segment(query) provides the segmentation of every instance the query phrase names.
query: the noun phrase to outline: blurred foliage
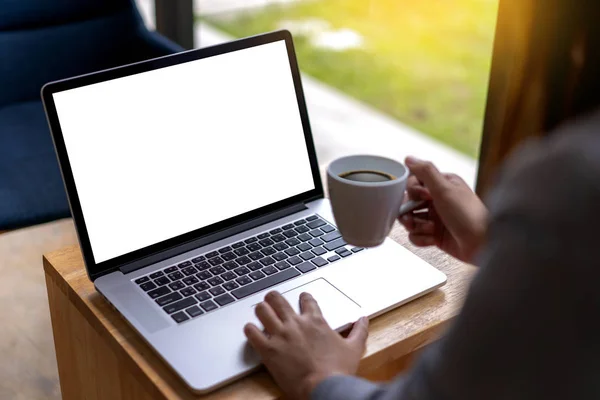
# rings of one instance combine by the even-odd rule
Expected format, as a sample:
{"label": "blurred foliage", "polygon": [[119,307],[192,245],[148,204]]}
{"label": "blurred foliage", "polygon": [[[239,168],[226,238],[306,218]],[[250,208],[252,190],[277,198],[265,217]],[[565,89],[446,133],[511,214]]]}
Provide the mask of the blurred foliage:
{"label": "blurred foliage", "polygon": [[246,36],[277,29],[282,21],[302,21],[316,19],[328,21],[332,29],[349,28],[361,34],[365,41],[363,48],[341,51],[336,51],[315,47],[307,37],[296,36],[295,40],[301,69],[306,73],[453,147],[470,156],[477,157],[482,130],[498,4],[497,0],[308,0],[295,3],[272,5],[264,8],[224,15],[214,15],[204,18],[219,28],[238,37]]}

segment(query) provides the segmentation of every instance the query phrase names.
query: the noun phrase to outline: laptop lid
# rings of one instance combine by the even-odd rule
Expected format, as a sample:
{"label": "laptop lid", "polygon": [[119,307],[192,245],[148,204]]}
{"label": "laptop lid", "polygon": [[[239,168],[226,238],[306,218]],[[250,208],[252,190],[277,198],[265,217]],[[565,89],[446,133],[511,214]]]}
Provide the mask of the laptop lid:
{"label": "laptop lid", "polygon": [[184,245],[243,223],[324,196],[292,39],[288,31],[279,31],[216,46],[187,52],[48,84],[42,90],[42,97],[88,273],[92,280],[125,265],[165,254],[174,255],[173,250],[189,251]]}

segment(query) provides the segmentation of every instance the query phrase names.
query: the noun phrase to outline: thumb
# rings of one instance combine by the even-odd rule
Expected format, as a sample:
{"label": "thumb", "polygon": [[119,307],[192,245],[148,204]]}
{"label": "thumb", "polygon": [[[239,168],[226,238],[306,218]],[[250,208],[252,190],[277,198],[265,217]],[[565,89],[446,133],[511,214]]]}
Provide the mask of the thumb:
{"label": "thumb", "polygon": [[436,168],[434,164],[428,161],[423,161],[413,157],[407,157],[405,162],[411,173],[420,181],[421,181],[432,194],[438,192],[446,186],[447,181],[443,174]]}
{"label": "thumb", "polygon": [[367,317],[362,317],[355,323],[352,329],[347,338],[347,340],[352,346],[356,348],[362,353],[365,348],[368,335],[368,331],[369,321]]}

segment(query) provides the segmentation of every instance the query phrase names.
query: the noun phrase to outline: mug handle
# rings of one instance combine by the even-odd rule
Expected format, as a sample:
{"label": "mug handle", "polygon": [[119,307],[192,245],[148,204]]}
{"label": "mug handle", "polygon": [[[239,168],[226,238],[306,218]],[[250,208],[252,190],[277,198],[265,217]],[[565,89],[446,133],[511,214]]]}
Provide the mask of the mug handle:
{"label": "mug handle", "polygon": [[408,201],[401,206],[399,212],[399,217],[400,217],[413,211],[420,208],[426,204],[426,201]]}

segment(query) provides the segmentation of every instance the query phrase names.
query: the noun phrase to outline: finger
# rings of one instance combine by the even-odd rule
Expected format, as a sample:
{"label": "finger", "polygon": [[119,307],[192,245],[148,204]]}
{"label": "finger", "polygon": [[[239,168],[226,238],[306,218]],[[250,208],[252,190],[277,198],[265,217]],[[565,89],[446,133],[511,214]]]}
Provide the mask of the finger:
{"label": "finger", "polygon": [[267,347],[269,339],[267,337],[257,326],[251,323],[249,323],[244,326],[244,333],[248,340],[251,346],[260,353]]}
{"label": "finger", "polygon": [[258,318],[263,325],[267,333],[272,334],[277,334],[281,331],[282,327],[282,322],[270,305],[266,302],[262,302],[255,307],[255,313]]}
{"label": "finger", "polygon": [[269,304],[275,312],[280,319],[284,322],[297,315],[286,299],[280,294],[277,292],[273,291],[268,293],[265,297],[265,302]]}
{"label": "finger", "polygon": [[429,212],[412,212],[414,213],[405,214],[399,218],[399,222],[410,232],[414,231],[418,225],[425,224],[431,222],[429,218]]}
{"label": "finger", "polygon": [[415,217],[414,220],[414,227],[409,232],[413,234],[422,235],[434,235],[436,232],[436,224],[432,221],[420,219]]}
{"label": "finger", "polygon": [[445,188],[447,184],[447,181],[443,174],[442,175],[432,162],[423,161],[413,157],[407,157],[405,161],[411,172],[419,181],[423,182],[426,187],[433,196]]}
{"label": "finger", "polygon": [[423,235],[412,233],[409,234],[409,239],[415,246],[420,247],[427,247],[435,245],[435,237],[432,235]]}
{"label": "finger", "polygon": [[347,341],[356,349],[362,353],[365,348],[368,335],[368,327],[369,323],[368,318],[362,317],[355,323],[352,329],[347,338]]}
{"label": "finger", "polygon": [[322,312],[317,302],[311,294],[304,292],[300,296],[300,303],[301,313],[304,314],[313,315],[317,316],[318,315],[322,315]]}

